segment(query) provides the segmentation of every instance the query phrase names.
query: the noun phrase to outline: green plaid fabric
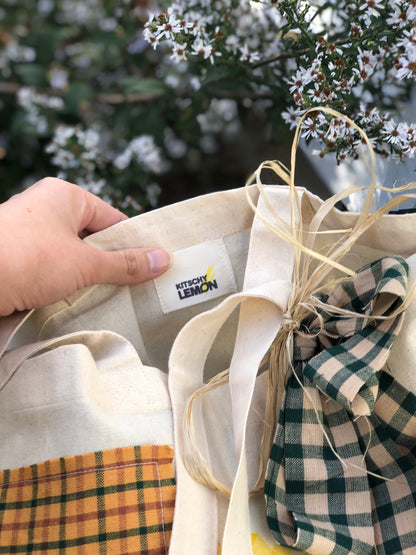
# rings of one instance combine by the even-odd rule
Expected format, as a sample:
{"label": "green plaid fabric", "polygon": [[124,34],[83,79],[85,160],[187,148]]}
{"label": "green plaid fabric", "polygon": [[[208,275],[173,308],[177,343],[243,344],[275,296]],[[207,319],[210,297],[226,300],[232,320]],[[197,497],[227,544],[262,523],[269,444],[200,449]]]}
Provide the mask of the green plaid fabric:
{"label": "green plaid fabric", "polygon": [[324,311],[304,322],[294,337],[294,372],[289,376],[267,470],[265,489],[268,524],[276,540],[281,544],[316,555],[373,554],[416,554],[416,396],[408,391],[385,370],[388,353],[401,326],[402,315],[383,320],[371,318],[374,314],[387,316],[404,302],[407,283],[407,265],[402,258],[388,256],[360,270],[356,279],[336,288],[330,296],[322,295],[321,299],[327,304],[354,311],[358,317],[340,317]]}

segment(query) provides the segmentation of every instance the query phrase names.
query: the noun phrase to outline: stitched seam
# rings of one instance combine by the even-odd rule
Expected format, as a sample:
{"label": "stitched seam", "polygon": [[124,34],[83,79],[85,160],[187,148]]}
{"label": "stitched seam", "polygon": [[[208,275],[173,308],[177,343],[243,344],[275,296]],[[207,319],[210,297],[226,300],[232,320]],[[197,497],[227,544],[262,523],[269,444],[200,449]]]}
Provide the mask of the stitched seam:
{"label": "stitched seam", "polygon": [[[159,461],[150,461],[145,463],[137,463],[125,464],[109,467],[97,467],[89,469],[70,472],[68,473],[54,474],[36,479],[30,479],[12,482],[3,482],[0,487],[4,486],[34,483],[35,482],[46,481],[52,479],[58,479],[60,478],[74,476],[82,474],[93,473],[98,471],[115,470],[121,468],[126,468],[138,466],[144,466],[153,464],[160,465]],[[167,458],[166,461],[171,464],[172,458]],[[160,484],[160,478],[159,481]]]}

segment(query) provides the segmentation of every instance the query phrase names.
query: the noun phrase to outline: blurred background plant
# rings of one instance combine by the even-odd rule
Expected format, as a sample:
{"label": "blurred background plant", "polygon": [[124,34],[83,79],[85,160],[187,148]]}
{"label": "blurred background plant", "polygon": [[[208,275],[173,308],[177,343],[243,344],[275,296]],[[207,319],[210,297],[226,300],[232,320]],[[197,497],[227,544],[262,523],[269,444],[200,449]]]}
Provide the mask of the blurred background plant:
{"label": "blurred background plant", "polygon": [[[377,152],[401,160],[416,156],[416,123],[399,121],[400,106],[407,100],[416,75],[416,1],[382,0],[266,0],[182,0],[153,2],[149,0],[0,0],[0,200],[47,175],[56,175],[74,182],[113,203],[131,215],[162,203],[211,190],[243,185],[246,175],[270,154],[270,145],[290,145],[293,128],[306,109],[324,105],[340,110],[364,128]],[[307,118],[302,135],[306,142],[314,139],[314,148],[321,157],[332,151],[338,161],[359,157],[361,141],[354,128],[316,112]]]}

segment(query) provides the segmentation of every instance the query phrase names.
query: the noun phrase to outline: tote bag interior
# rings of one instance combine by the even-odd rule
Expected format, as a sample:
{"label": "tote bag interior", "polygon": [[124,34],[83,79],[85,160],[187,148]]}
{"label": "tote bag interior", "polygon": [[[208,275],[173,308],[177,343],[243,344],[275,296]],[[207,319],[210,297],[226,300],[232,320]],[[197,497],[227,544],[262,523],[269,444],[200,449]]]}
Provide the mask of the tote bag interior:
{"label": "tote bag interior", "polygon": [[[32,313],[16,332],[0,365],[0,442],[5,448],[0,453],[0,469],[21,467],[54,458],[131,445],[172,445],[174,441],[171,405],[167,381],[170,355],[178,334],[195,316],[210,310],[235,293],[247,292],[259,284],[278,278],[290,281],[292,269],[292,249],[257,220],[247,203],[244,188],[199,197],[142,215],[98,233],[85,240],[103,250],[152,245],[167,248],[180,258],[188,249],[196,247],[194,268],[181,274],[180,262],[162,278],[175,286],[206,274],[210,266],[215,278],[216,264],[204,259],[204,252],[213,246],[222,252],[222,261],[233,271],[227,293],[212,298],[204,291],[186,298],[187,306],[182,309],[180,295],[175,305],[167,308],[157,280],[131,287],[97,286],[83,290],[70,298]],[[395,254],[408,258],[411,284],[416,278],[416,240],[414,215],[386,215],[366,232],[342,262],[350,268],[356,269],[385,254]],[[208,394],[202,401],[201,437],[206,435],[207,455],[218,478],[231,487],[238,462],[234,446],[230,392],[225,386]],[[411,303],[402,330],[388,361],[397,378],[416,393],[416,350],[415,331],[416,305]],[[257,380],[246,432],[247,459],[249,483],[253,484],[257,473],[259,444],[262,426],[266,381],[263,374]],[[205,366],[205,380],[229,367],[233,352],[238,321],[237,309],[221,328],[211,349]],[[251,498],[251,529],[272,545],[264,517],[264,501],[261,494]],[[270,202],[283,219],[290,221],[289,190],[284,186],[270,186],[265,189]],[[333,209],[326,218],[323,227],[332,230],[351,227],[358,216]],[[320,199],[303,190],[299,190],[302,201],[302,220],[306,226],[321,203]],[[213,528],[201,542],[199,553],[216,553],[218,533]],[[221,539],[228,501],[218,495],[216,519]],[[319,241],[328,244],[334,236],[324,234]],[[198,339],[189,342],[189,349],[198,349]],[[251,187],[250,196],[257,200],[258,191]],[[261,201],[258,208],[265,214],[266,207]]]}

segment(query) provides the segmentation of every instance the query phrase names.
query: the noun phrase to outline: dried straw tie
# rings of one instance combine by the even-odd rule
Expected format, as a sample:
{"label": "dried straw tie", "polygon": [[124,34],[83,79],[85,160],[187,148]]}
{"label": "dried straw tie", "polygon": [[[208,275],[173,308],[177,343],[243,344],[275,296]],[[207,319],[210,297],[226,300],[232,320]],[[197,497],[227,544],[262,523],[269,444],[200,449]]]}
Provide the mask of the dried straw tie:
{"label": "dried straw tie", "polygon": [[[371,175],[371,180],[361,214],[357,218],[355,225],[351,229],[331,230],[330,234],[339,234],[339,239],[328,246],[326,252],[318,251],[315,242],[319,235],[327,232],[319,230],[326,216],[340,200],[367,188],[351,186],[322,203],[305,232],[300,216],[298,227],[294,223],[296,214],[301,215],[300,199],[295,184],[294,170],[298,143],[303,122],[310,112],[305,113],[298,125],[292,147],[290,171],[277,161],[265,161],[247,181],[247,200],[258,218],[274,233],[282,239],[293,245],[295,257],[292,291],[282,325],[264,363],[268,362],[268,389],[265,413],[265,422],[261,448],[261,460],[258,480],[252,492],[263,489],[267,464],[272,447],[283,399],[289,382],[295,380],[307,399],[310,392],[294,370],[293,363],[295,336],[299,336],[301,323],[316,318],[323,330],[322,303],[321,290],[332,291],[347,280],[355,280],[358,274],[339,262],[363,233],[385,214],[406,200],[415,199],[416,195],[409,193],[394,197],[377,211],[371,212],[375,189],[385,189],[375,185],[375,156],[369,140],[366,135],[352,120],[329,108],[315,108],[311,111],[319,110],[346,121],[361,134],[369,149],[370,161],[362,147],[362,154]],[[196,436],[193,426],[192,412],[194,399],[228,381],[228,375],[226,370],[198,390],[188,401],[184,422],[184,457],[189,473],[198,481],[217,491],[229,495],[230,489],[215,478],[198,448]],[[261,175],[263,169],[272,170],[289,186],[292,216],[290,222],[283,221],[268,201],[266,192],[262,184]],[[342,468],[349,467],[352,472],[363,472],[366,476],[379,474],[346,459],[338,453],[334,443],[320,417],[320,407],[312,397],[309,401],[316,418],[316,424],[328,444],[328,448]],[[395,322],[410,303],[415,294],[414,287],[390,313],[372,314],[373,320]],[[250,197],[248,186],[255,183],[275,223],[271,223],[258,210]],[[332,317],[368,320],[369,313],[358,313],[335,304],[330,309],[326,306]],[[286,538],[280,537],[278,541],[293,545],[293,531]],[[372,437],[367,440],[364,452],[368,454]],[[395,190],[402,192],[416,184],[409,184]]]}

